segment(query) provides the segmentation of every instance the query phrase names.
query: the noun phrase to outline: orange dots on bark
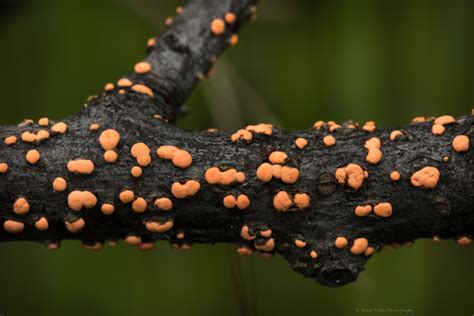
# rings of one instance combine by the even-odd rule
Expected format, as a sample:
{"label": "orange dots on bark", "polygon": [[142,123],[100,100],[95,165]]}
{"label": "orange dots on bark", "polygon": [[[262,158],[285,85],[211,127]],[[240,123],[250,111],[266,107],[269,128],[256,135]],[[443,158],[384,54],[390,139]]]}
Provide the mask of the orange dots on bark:
{"label": "orange dots on bark", "polygon": [[62,122],[57,122],[59,123],[54,124],[51,128],[52,131],[59,134],[64,134],[66,133],[68,129],[68,125],[66,123]]}
{"label": "orange dots on bark", "polygon": [[165,145],[158,148],[157,153],[158,157],[169,160],[177,167],[184,169],[189,167],[192,163],[192,157],[190,153],[184,150],[182,150],[174,146]]}
{"label": "orange dots on bark", "polygon": [[26,155],[26,160],[29,164],[34,165],[38,163],[41,158],[41,155],[38,150],[34,149],[33,150],[29,150]]}
{"label": "orange dots on bark", "polygon": [[262,237],[269,238],[272,236],[272,231],[271,229],[268,229],[260,231],[260,234]]}
{"label": "orange dots on bark", "polygon": [[211,23],[210,28],[212,33],[217,36],[222,35],[225,31],[225,22],[221,19],[214,19]]}
{"label": "orange dots on bark", "polygon": [[275,208],[278,212],[285,212],[289,210],[293,203],[291,198],[289,194],[288,193],[284,191],[280,191],[275,195],[273,200],[273,204]]}
{"label": "orange dots on bark", "polygon": [[119,193],[119,199],[123,204],[127,204],[132,202],[135,198],[135,194],[133,191],[129,190],[125,190]]}
{"label": "orange dots on bark", "polygon": [[452,148],[457,152],[467,152],[469,148],[470,144],[470,142],[469,138],[465,135],[459,135],[455,137],[452,142]]}
{"label": "orange dots on bark", "polygon": [[273,250],[275,247],[275,242],[273,238],[269,238],[264,244],[258,244],[254,242],[254,246],[257,250],[269,252]]}
{"label": "orange dots on bark", "polygon": [[189,180],[182,184],[178,182],[173,183],[172,188],[171,186],[171,191],[174,196],[181,199],[191,197],[195,195],[199,190],[201,185],[198,181],[193,180]]}
{"label": "orange dots on bark", "polygon": [[8,146],[9,146],[13,145],[17,143],[17,137],[13,135],[11,136],[9,136],[4,139],[4,144]]}
{"label": "orange dots on bark", "polygon": [[376,125],[374,121],[367,121],[362,128],[363,130],[367,132],[371,132],[375,131],[376,127]]}
{"label": "orange dots on bark", "polygon": [[118,153],[113,150],[107,150],[106,152],[105,150],[103,157],[105,162],[109,163],[110,164],[115,163],[118,159]]}
{"label": "orange dots on bark", "polygon": [[64,178],[58,177],[54,179],[53,183],[53,187],[54,191],[58,192],[62,192],[66,190],[67,188],[67,182]]}
{"label": "orange dots on bark", "polygon": [[138,74],[145,74],[151,71],[151,65],[147,62],[143,62],[145,61],[137,63],[134,67],[134,71]]}
{"label": "orange dots on bark", "polygon": [[241,230],[240,234],[243,239],[250,241],[255,239],[256,237],[256,236],[251,234],[250,231],[249,227],[246,225],[244,225],[241,229]]}
{"label": "orange dots on bark", "polygon": [[183,7],[179,6],[176,8],[176,13],[179,14],[180,14],[184,11]]}
{"label": "orange dots on bark", "polygon": [[171,199],[167,198],[163,197],[165,198],[159,198],[155,200],[154,204],[156,208],[162,211],[168,211],[172,209],[173,207],[173,203]]}
{"label": "orange dots on bark", "polygon": [[397,171],[393,171],[392,173],[391,171],[390,178],[393,181],[399,181],[401,177],[400,173]]}
{"label": "orange dots on bark", "polygon": [[236,20],[236,16],[235,14],[231,12],[227,12],[225,15],[225,22],[227,22],[229,24],[233,24]]}
{"label": "orange dots on bark", "polygon": [[364,255],[367,256],[369,256],[373,254],[375,252],[375,248],[371,247],[366,247],[368,248],[364,251]]}
{"label": "orange dots on bark", "polygon": [[364,146],[368,151],[368,153],[365,160],[371,164],[376,164],[380,161],[382,157],[382,153],[380,149],[381,147],[381,142],[379,138],[375,137],[373,137],[365,142]]}
{"label": "orange dots on bark", "polygon": [[132,204],[132,210],[136,213],[142,213],[146,211],[148,205],[147,204],[146,200],[140,197],[138,197]]}
{"label": "orange dots on bark", "polygon": [[471,238],[467,236],[463,236],[457,239],[457,243],[461,246],[468,246],[472,244],[472,238]]}
{"label": "orange dots on bark", "polygon": [[69,172],[74,173],[86,175],[89,175],[93,173],[95,168],[94,163],[90,160],[79,159],[77,160],[72,160],[67,163],[67,168]]}
{"label": "orange dots on bark", "polygon": [[272,180],[273,176],[273,168],[271,164],[267,163],[262,163],[258,168],[256,172],[256,175],[259,180],[265,182],[269,182]]}
{"label": "orange dots on bark", "polygon": [[435,119],[434,124],[445,125],[455,123],[456,121],[454,117],[450,115],[444,115]]}
{"label": "orange dots on bark", "polygon": [[111,91],[115,89],[115,87],[113,83],[107,83],[104,88],[105,91]]}
{"label": "orange dots on bark", "polygon": [[9,167],[7,163],[0,163],[0,174],[5,174],[7,171],[8,173]]}
{"label": "orange dots on bark", "polygon": [[403,132],[399,130],[395,130],[391,132],[389,137],[391,141],[395,141],[402,136],[403,136]]}
{"label": "orange dots on bark", "polygon": [[284,166],[281,169],[281,179],[284,183],[288,184],[292,184],[298,181],[299,177],[299,170],[295,168]]}
{"label": "orange dots on bark", "polygon": [[310,198],[308,194],[304,193],[296,193],[293,200],[295,205],[300,209],[304,209],[310,206]]}
{"label": "orange dots on bark", "polygon": [[156,233],[165,233],[169,231],[173,228],[174,224],[173,221],[169,221],[162,223],[150,221],[145,223],[145,226],[148,231]]}
{"label": "orange dots on bark", "polygon": [[97,200],[96,196],[92,193],[88,191],[72,191],[68,196],[67,201],[69,208],[75,211],[79,211],[83,209],[83,208],[90,209],[96,206],[97,202]]}
{"label": "orange dots on bark", "polygon": [[432,127],[432,134],[435,135],[442,135],[445,131],[445,127],[442,125],[438,124],[434,124]]}
{"label": "orange dots on bark", "polygon": [[236,207],[241,210],[248,208],[250,204],[250,200],[247,195],[242,194],[236,197],[232,195],[228,195],[223,198],[223,203],[225,207],[230,209]]}
{"label": "orange dots on bark", "polygon": [[310,257],[315,260],[316,258],[317,260],[318,254],[315,250],[314,250],[313,249],[310,253]]}
{"label": "orange dots on bark", "polygon": [[302,138],[300,137],[295,140],[295,146],[299,149],[303,149],[307,146],[308,142],[305,138]]}
{"label": "orange dots on bark", "polygon": [[69,232],[76,233],[80,232],[85,226],[85,221],[81,218],[78,219],[72,222],[66,221],[65,224],[66,227]]}
{"label": "orange dots on bark", "polygon": [[232,142],[236,142],[237,140],[241,139],[247,142],[249,142],[252,140],[253,136],[251,132],[245,129],[240,129],[235,133],[231,135],[231,140]]}
{"label": "orange dots on bark", "polygon": [[308,243],[304,241],[299,239],[295,239],[294,243],[296,247],[301,248],[305,248],[307,244]]}
{"label": "orange dots on bark", "polygon": [[97,132],[100,128],[100,125],[98,123],[94,123],[90,125],[89,130],[93,132]]}
{"label": "orange dots on bark", "polygon": [[21,233],[24,229],[25,225],[22,222],[14,220],[6,220],[3,226],[5,231],[11,233],[16,234]]}
{"label": "orange dots on bark", "polygon": [[207,182],[212,185],[216,184],[225,185],[229,185],[236,182],[241,183],[245,181],[246,177],[244,173],[240,172],[233,168],[229,169],[225,171],[221,171],[218,167],[212,167],[207,169],[204,176],[206,181]]}
{"label": "orange dots on bark", "polygon": [[139,246],[142,242],[142,240],[140,236],[132,235],[130,235],[125,238],[125,240],[126,244],[132,246]]}
{"label": "orange dots on bark", "polygon": [[313,128],[318,130],[322,128],[322,127],[326,125],[326,123],[325,122],[320,120],[321,121],[317,121],[313,124]]}
{"label": "orange dots on bark", "polygon": [[127,78],[123,78],[121,79],[117,82],[117,85],[120,87],[131,87],[133,85],[132,81]]}
{"label": "orange dots on bark", "polygon": [[154,93],[153,92],[148,86],[141,84],[136,84],[131,87],[131,89],[134,91],[138,93],[145,94],[151,97],[152,98],[154,97]]}
{"label": "orange dots on bark", "polygon": [[383,202],[376,204],[373,209],[374,213],[378,216],[386,218],[392,215],[392,207],[391,203],[387,202]]}
{"label": "orange dots on bark", "polygon": [[38,125],[44,127],[50,126],[49,125],[49,119],[46,117],[42,117],[44,118],[40,118],[38,121]]}
{"label": "orange dots on bark", "polygon": [[147,42],[147,47],[155,47],[156,45],[156,40],[154,38],[150,38]]}
{"label": "orange dots on bark", "polygon": [[364,171],[358,164],[351,163],[346,166],[337,169],[335,175],[337,180],[339,184],[343,185],[347,185],[355,190],[357,190],[362,186],[365,179],[368,175]]}
{"label": "orange dots on bark", "polygon": [[420,170],[416,171],[411,177],[411,184],[416,187],[434,189],[437,185],[439,180],[440,174],[439,170],[435,167],[433,167],[427,166],[429,167],[425,167]]}
{"label": "orange dots on bark", "polygon": [[244,129],[247,130],[247,131],[259,134],[270,136],[273,134],[273,125],[271,124],[267,124],[263,123],[261,124],[253,125],[249,125]]}
{"label": "orange dots on bark", "polygon": [[13,206],[13,212],[19,215],[23,215],[29,212],[30,208],[30,204],[28,202],[25,198],[21,197],[16,200]]}
{"label": "orange dots on bark", "polygon": [[107,151],[108,150],[114,150],[117,146],[120,140],[120,134],[114,129],[107,129],[102,132],[99,138],[99,141],[103,149]]}
{"label": "orange dots on bark", "polygon": [[239,39],[238,35],[234,34],[229,38],[229,44],[232,46],[236,46],[238,43]]}
{"label": "orange dots on bark", "polygon": [[346,237],[340,236],[338,237],[337,237],[334,244],[336,248],[340,249],[344,248],[348,245],[348,241]]}
{"label": "orange dots on bark", "polygon": [[48,139],[50,136],[49,132],[45,130],[39,130],[38,132],[34,133],[33,133],[26,131],[22,133],[21,138],[23,142],[28,143],[41,142]]}
{"label": "orange dots on bark", "polygon": [[412,119],[412,123],[421,123],[426,122],[426,118],[423,116],[418,116],[420,117],[415,117]]}
{"label": "orange dots on bark", "polygon": [[101,212],[106,215],[110,215],[114,213],[115,209],[114,205],[109,203],[103,203],[101,207]]}
{"label": "orange dots on bark", "polygon": [[356,238],[353,243],[353,245],[350,250],[352,254],[358,255],[362,254],[367,250],[368,244],[368,240],[365,238]]}
{"label": "orange dots on bark", "polygon": [[131,154],[133,158],[135,158],[139,166],[144,167],[148,166],[151,162],[151,151],[149,147],[144,143],[137,143],[132,146],[131,150]]}
{"label": "orange dots on bark", "polygon": [[131,175],[136,178],[140,177],[141,176],[143,172],[142,168],[138,166],[135,166],[131,168]]}
{"label": "orange dots on bark", "polygon": [[269,157],[269,161],[273,164],[284,164],[287,158],[288,158],[287,154],[281,151],[275,151],[271,153]]}
{"label": "orange dots on bark", "polygon": [[354,211],[355,215],[361,217],[369,215],[372,211],[372,206],[370,205],[359,205],[358,207],[357,205]]}
{"label": "orange dots on bark", "polygon": [[336,144],[336,141],[335,137],[331,135],[328,135],[323,138],[323,143],[326,147],[330,147]]}
{"label": "orange dots on bark", "polygon": [[49,228],[49,224],[48,220],[44,217],[42,217],[36,221],[35,222],[35,228],[40,231],[45,231]]}

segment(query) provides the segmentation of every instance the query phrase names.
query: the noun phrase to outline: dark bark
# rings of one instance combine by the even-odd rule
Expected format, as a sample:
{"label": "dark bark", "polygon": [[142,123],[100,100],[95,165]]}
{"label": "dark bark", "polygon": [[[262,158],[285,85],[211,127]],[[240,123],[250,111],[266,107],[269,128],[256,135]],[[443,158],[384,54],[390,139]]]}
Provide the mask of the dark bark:
{"label": "dark bark", "polygon": [[[473,115],[458,118],[455,123],[445,125],[446,131],[437,137],[431,133],[432,122],[406,125],[402,130],[403,136],[390,141],[391,128],[379,128],[372,132],[344,127],[331,132],[326,127],[290,132],[274,129],[271,136],[254,133],[251,141],[231,141],[231,136],[225,132],[185,131],[165,121],[174,122],[180,107],[198,80],[199,73],[207,73],[212,65],[211,60],[227,46],[228,38],[251,13],[250,7],[255,1],[194,0],[175,20],[173,24],[157,41],[157,45],[147,58],[154,70],[146,76],[133,74],[129,77],[134,83],[142,83],[153,88],[155,98],[125,88],[125,94],[118,94],[118,88],[89,101],[86,109],[64,121],[69,126],[66,134],[55,134],[51,129],[32,124],[0,127],[0,138],[45,129],[51,131],[51,137],[43,142],[27,143],[20,140],[13,145],[0,144],[0,163],[8,163],[9,171],[0,175],[0,221],[13,220],[24,223],[24,231],[16,234],[0,229],[0,241],[25,240],[53,243],[66,239],[77,239],[89,244],[139,235],[145,244],[164,239],[177,244],[227,242],[254,249],[268,241],[260,232],[271,228],[276,247],[267,253],[281,253],[295,270],[326,285],[338,286],[354,280],[370,256],[352,254],[350,249],[355,238],[366,237],[370,246],[378,250],[384,245],[400,244],[434,236],[453,239],[474,235],[474,181],[472,171],[474,160],[472,149],[461,153],[452,150],[452,139],[458,135],[467,135],[472,143],[474,120]],[[299,170],[300,176],[295,184],[287,184],[277,178],[265,184],[256,177],[256,171],[276,149],[289,155],[284,164]],[[277,212],[273,203],[274,196],[281,191],[309,194],[311,201],[309,207],[300,210],[294,206],[287,212]],[[350,163],[358,164],[369,174],[358,190],[339,184],[335,177],[336,170]],[[222,171],[233,168],[246,174],[245,182],[228,185],[209,184],[203,175],[210,167],[219,167]],[[176,168],[170,161],[157,157],[156,150],[163,145],[176,146],[192,154],[193,164],[187,168]],[[122,137],[115,151],[120,155],[116,163],[106,163],[103,158],[104,151],[99,142],[99,137],[104,129],[116,129]],[[138,162],[130,153],[132,145],[140,142],[146,143],[152,151],[152,161],[138,178],[131,177],[130,170]],[[417,171],[427,166],[436,167],[440,173],[439,182],[432,190],[413,186],[409,178]],[[73,211],[68,206],[68,194],[74,190],[89,191],[97,197],[98,203],[94,208]],[[221,17],[230,10],[237,13],[237,24],[221,36],[212,35],[208,29],[212,19]],[[356,216],[353,211],[357,205],[375,204],[388,201],[393,207],[393,214],[385,218],[373,214],[363,217]],[[172,183],[196,180],[202,185],[196,195],[186,198],[175,198],[171,192]],[[147,210],[142,213],[133,212],[131,204],[120,203],[118,196],[125,189],[130,189],[148,202]],[[381,141],[382,159],[376,165],[366,162],[365,140],[377,136]],[[89,175],[78,175],[68,171],[67,162],[78,158],[93,160],[95,171]],[[244,210],[224,208],[223,199],[228,194],[246,194],[250,200],[250,206]],[[147,230],[143,222],[174,222],[173,228],[165,233],[154,233]],[[12,211],[14,202],[23,196],[31,206],[29,212],[21,216]],[[172,211],[160,211],[152,202],[161,196],[173,200]],[[55,192],[51,186],[55,177],[63,177],[69,183],[65,192]],[[25,160],[25,153],[36,148],[41,154],[41,160],[34,166]],[[64,222],[74,222],[80,218],[86,223],[79,233],[70,233]],[[241,238],[241,228],[246,224],[257,237],[253,242]],[[41,217],[47,218],[50,227],[45,231],[39,231],[34,224]],[[345,236],[350,243],[340,250],[333,245],[337,236]],[[338,140],[332,148],[323,145],[322,138],[330,133]],[[109,216],[99,210],[103,203],[115,204],[115,212]],[[294,140],[299,137],[305,138],[309,144],[303,149],[296,148]],[[402,175],[399,181],[390,180],[390,173],[396,170]],[[100,123],[100,130],[94,133],[89,128],[92,123]],[[295,246],[296,238],[307,243],[303,248]],[[318,253],[317,260],[309,256],[312,250]],[[184,233],[184,239],[177,239],[179,233]],[[163,119],[155,119],[154,114],[160,114]]]}

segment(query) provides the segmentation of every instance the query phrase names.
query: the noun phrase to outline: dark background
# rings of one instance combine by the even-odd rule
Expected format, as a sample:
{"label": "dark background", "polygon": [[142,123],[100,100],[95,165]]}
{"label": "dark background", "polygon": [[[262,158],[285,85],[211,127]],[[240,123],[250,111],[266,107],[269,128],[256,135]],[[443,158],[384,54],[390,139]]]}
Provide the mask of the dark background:
{"label": "dark background", "polygon": [[[244,27],[237,47],[230,49],[218,63],[215,76],[201,84],[188,102],[189,114],[179,126],[195,129],[218,127],[232,131],[246,123],[271,122],[288,129],[308,128],[318,119],[340,121],[351,118],[358,121],[374,120],[380,125],[391,126],[405,124],[417,115],[468,114],[473,107],[474,43],[474,1],[468,0],[305,0],[261,0],[258,21]],[[420,240],[411,248],[385,250],[374,256],[356,282],[339,289],[325,288],[294,273],[280,256],[268,260],[257,256],[238,258],[233,245],[196,245],[191,252],[173,251],[163,242],[158,243],[156,250],[144,253],[123,245],[94,252],[83,249],[78,242],[64,242],[59,251],[49,252],[40,245],[31,243],[0,243],[0,315],[140,315],[148,314],[187,315],[297,315],[407,315],[474,315],[473,248],[460,248],[452,240],[435,243],[430,240]],[[13,124],[25,118],[37,119],[43,116],[58,119],[78,112],[89,95],[100,93],[105,83],[116,79],[129,72],[133,64],[143,57],[146,40],[163,29],[163,22],[182,1],[134,0],[0,0],[0,124]]]}

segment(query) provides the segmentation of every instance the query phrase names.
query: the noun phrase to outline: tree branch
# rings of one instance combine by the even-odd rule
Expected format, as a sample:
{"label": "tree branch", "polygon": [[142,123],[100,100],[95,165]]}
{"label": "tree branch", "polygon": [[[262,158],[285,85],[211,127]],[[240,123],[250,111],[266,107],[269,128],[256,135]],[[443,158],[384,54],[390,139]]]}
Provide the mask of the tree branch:
{"label": "tree branch", "polygon": [[[214,58],[227,46],[229,38],[242,22],[252,14],[254,1],[195,0],[190,3],[156,42],[145,61],[152,67],[141,64],[137,70],[150,69],[143,74],[133,73],[129,76],[130,84],[111,87],[102,95],[89,101],[84,111],[59,123],[40,120],[39,124],[28,122],[15,126],[0,126],[0,137],[6,141],[0,145],[0,220],[3,224],[0,234],[0,241],[25,240],[44,242],[53,249],[64,239],[79,239],[89,248],[98,249],[104,242],[122,239],[143,249],[150,249],[157,240],[168,240],[173,244],[187,248],[193,243],[236,243],[241,254],[249,254],[256,249],[266,255],[280,253],[289,261],[293,269],[325,285],[339,286],[355,280],[368,258],[384,245],[400,245],[421,238],[451,238],[468,245],[474,232],[474,194],[472,141],[474,125],[473,115],[457,118],[445,117],[408,125],[401,129],[377,128],[370,123],[361,128],[354,124],[316,123],[314,128],[304,131],[286,132],[267,125],[250,126],[231,135],[218,131],[185,131],[166,122],[174,122],[180,106],[192,90],[200,74],[209,72]],[[216,35],[210,31],[211,21],[224,17],[229,10],[236,14],[236,22],[227,25],[224,34]]]}

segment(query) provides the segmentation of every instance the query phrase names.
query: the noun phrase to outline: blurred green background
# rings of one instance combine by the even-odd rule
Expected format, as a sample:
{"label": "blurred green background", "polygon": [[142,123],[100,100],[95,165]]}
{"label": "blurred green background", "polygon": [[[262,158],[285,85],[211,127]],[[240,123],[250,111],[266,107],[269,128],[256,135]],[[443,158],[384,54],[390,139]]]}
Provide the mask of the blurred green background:
{"label": "blurred green background", "polygon": [[[308,128],[316,120],[376,120],[379,125],[400,125],[419,115],[468,114],[473,106],[472,82],[474,71],[474,0],[293,0],[261,0],[258,21],[244,27],[237,47],[230,49],[218,63],[215,76],[201,84],[188,102],[189,115],[179,123],[185,128],[202,129],[215,126],[232,131],[243,124],[270,121],[289,129]],[[474,256],[473,249],[462,249],[449,240],[437,243],[424,240],[409,248],[383,251],[372,258],[357,282],[339,289],[325,288],[294,273],[280,256],[268,261],[257,255],[241,258],[236,255],[234,245],[195,245],[191,252],[173,251],[162,241],[154,251],[145,253],[122,245],[97,252],[86,251],[76,242],[64,242],[60,251],[49,252],[39,245],[30,243],[0,243],[0,315],[131,315],[154,314],[183,315],[291,315],[296,314],[323,315],[474,315]],[[58,119],[78,111],[88,96],[100,92],[104,84],[128,73],[134,63],[143,57],[146,40],[163,29],[163,22],[182,1],[138,0],[0,0],[0,124],[15,123],[26,117],[36,119],[42,116]]]}

